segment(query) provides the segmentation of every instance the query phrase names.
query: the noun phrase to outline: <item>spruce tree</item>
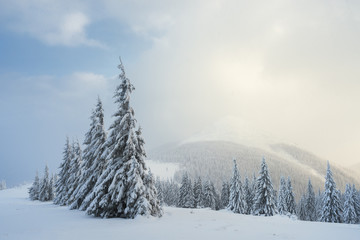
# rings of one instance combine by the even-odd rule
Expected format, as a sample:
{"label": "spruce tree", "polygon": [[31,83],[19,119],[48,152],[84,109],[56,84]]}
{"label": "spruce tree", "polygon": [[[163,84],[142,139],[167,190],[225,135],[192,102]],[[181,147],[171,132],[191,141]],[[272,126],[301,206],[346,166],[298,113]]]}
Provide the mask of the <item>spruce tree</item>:
{"label": "spruce tree", "polygon": [[216,208],[216,201],[214,191],[215,191],[212,183],[211,184],[210,180],[209,180],[205,182],[203,192],[203,198],[202,205],[206,208],[210,208],[213,210],[217,209]]}
{"label": "spruce tree", "polygon": [[118,105],[118,109],[114,115],[115,119],[114,123],[110,127],[110,133],[106,143],[106,150],[104,153],[106,156],[107,166],[99,178],[92,192],[85,198],[86,202],[91,202],[86,210],[88,214],[108,218],[112,217],[133,218],[138,215],[145,215],[162,216],[161,208],[157,205],[159,200],[149,198],[156,198],[156,190],[153,182],[147,172],[144,159],[146,155],[144,149],[144,141],[141,136],[141,129],[136,130],[136,120],[134,115],[134,111],[130,104],[130,96],[134,88],[130,81],[126,76],[124,67],[121,61],[119,67],[121,71],[119,76],[121,83],[116,89],[114,97],[115,101]]}
{"label": "spruce tree", "polygon": [[200,177],[198,177],[197,181],[194,182],[194,190],[193,188],[194,196],[194,206],[195,208],[199,208],[202,207],[203,192],[202,189],[203,189],[202,182]]}
{"label": "spruce tree", "polygon": [[285,210],[290,214],[294,214],[296,213],[296,209],[295,198],[292,188],[291,180],[288,176],[286,193],[285,197],[287,209]]}
{"label": "spruce tree", "polygon": [[157,177],[155,182],[155,186],[157,191],[157,197],[159,201],[161,206],[163,206],[164,202],[164,197],[163,188],[164,188],[162,183],[159,177]]}
{"label": "spruce tree", "polygon": [[311,182],[310,178],[308,182],[307,192],[305,198],[305,213],[306,215],[305,220],[310,221],[315,221],[317,220],[316,207],[316,201],[315,194],[313,190],[313,187],[311,183]]}
{"label": "spruce tree", "polygon": [[267,165],[264,158],[262,160],[261,169],[259,173],[259,177],[257,178],[256,185],[255,199],[253,211],[254,214],[257,215],[272,216],[276,214],[275,200],[274,198],[273,191],[274,193],[273,187],[270,176],[269,174]]}
{"label": "spruce tree", "polygon": [[38,174],[38,172],[36,172],[36,175],[33,183],[29,190],[29,198],[32,200],[39,200],[39,194],[40,182]]}
{"label": "spruce tree", "polygon": [[333,181],[332,173],[329,162],[328,161],[327,168],[327,172],[325,180],[325,189],[322,200],[322,207],[321,211],[320,220],[321,222],[325,222],[340,223],[341,221],[341,217],[342,213],[340,197],[339,191],[336,189],[336,185],[334,179]]}
{"label": "spruce tree", "polygon": [[305,221],[307,217],[306,208],[306,197],[304,196],[302,196],[298,205],[297,215],[299,220]]}
{"label": "spruce tree", "polygon": [[252,213],[252,207],[254,203],[254,192],[253,187],[248,178],[247,176],[245,179],[243,191],[245,196],[246,206],[245,214],[249,215],[250,214]]}
{"label": "spruce tree", "polygon": [[40,182],[39,195],[39,200],[42,201],[47,201],[51,200],[50,195],[50,188],[53,186],[50,186],[49,170],[47,165],[46,165],[44,173],[44,176]]}
{"label": "spruce tree", "polygon": [[227,207],[229,203],[230,191],[230,187],[228,183],[229,182],[224,181],[222,185],[221,198],[221,208],[225,208]]}
{"label": "spruce tree", "polygon": [[84,201],[87,196],[93,189],[99,177],[105,169],[106,163],[105,158],[103,154],[105,150],[106,134],[104,127],[104,112],[103,108],[102,103],[98,96],[96,107],[92,114],[90,118],[91,122],[89,131],[86,133],[84,143],[85,147],[83,152],[83,156],[81,168],[82,175],[80,176],[78,185],[73,194],[70,200],[73,202],[69,208],[74,209],[80,208],[80,210],[85,210],[90,203]]}
{"label": "spruce tree", "polygon": [[66,205],[70,205],[75,199],[74,200],[73,194],[75,190],[79,185],[79,181],[81,176],[82,176],[81,166],[82,162],[82,153],[80,145],[78,140],[74,142],[73,143],[73,148],[72,146],[73,152],[71,162],[69,170],[69,177],[67,181],[68,188],[68,192],[65,198],[66,200]]}
{"label": "spruce tree", "polygon": [[280,179],[279,193],[278,198],[277,206],[278,212],[280,215],[285,215],[287,214],[287,210],[286,197],[287,187],[286,182],[284,177],[282,176]]}
{"label": "spruce tree", "polygon": [[230,182],[230,193],[228,209],[234,212],[235,213],[239,213],[244,214],[246,211],[247,206],[246,205],[245,197],[243,193],[242,185],[240,176],[236,161],[234,158],[234,162],[233,175]]}
{"label": "spruce tree", "polygon": [[353,224],[357,223],[358,217],[356,211],[356,198],[354,190],[348,183],[346,186],[345,194],[344,192],[344,194],[345,198],[343,210],[343,217],[344,223]]}
{"label": "spruce tree", "polygon": [[179,191],[179,196],[178,207],[187,208],[193,208],[194,206],[194,195],[192,185],[187,173],[185,172],[183,175],[181,185]]}
{"label": "spruce tree", "polygon": [[360,192],[356,190],[355,186],[353,183],[352,190],[354,194],[355,203],[354,208],[355,206],[355,212],[357,216],[357,220],[356,223],[360,223]]}
{"label": "spruce tree", "polygon": [[55,194],[56,196],[54,200],[54,203],[60,205],[65,205],[67,200],[66,197],[68,193],[69,186],[68,185],[68,180],[70,176],[70,172],[69,172],[71,164],[72,157],[72,153],[73,151],[69,141],[69,138],[67,136],[63,155],[63,161],[60,166],[60,170],[58,176],[58,178],[55,185]]}

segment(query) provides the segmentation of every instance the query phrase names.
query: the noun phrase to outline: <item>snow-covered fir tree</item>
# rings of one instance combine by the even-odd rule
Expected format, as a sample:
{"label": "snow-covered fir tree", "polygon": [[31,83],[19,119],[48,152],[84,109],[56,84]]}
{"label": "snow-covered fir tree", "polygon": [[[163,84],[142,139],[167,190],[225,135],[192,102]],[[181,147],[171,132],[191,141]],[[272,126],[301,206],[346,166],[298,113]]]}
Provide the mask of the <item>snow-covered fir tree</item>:
{"label": "snow-covered fir tree", "polygon": [[124,67],[121,61],[119,67],[121,72],[119,76],[121,83],[116,89],[114,97],[115,101],[118,105],[118,109],[114,115],[115,119],[114,123],[110,127],[110,133],[106,143],[106,150],[104,153],[106,156],[107,166],[99,178],[93,190],[85,199],[86,202],[91,202],[86,210],[88,214],[108,218],[112,217],[133,218],[138,215],[146,215],[161,216],[162,212],[157,200],[154,182],[149,180],[150,177],[147,172],[144,159],[146,155],[143,146],[144,142],[141,136],[141,130],[136,130],[136,120],[134,115],[134,111],[130,104],[130,96],[134,88],[130,81],[126,76]]}
{"label": "snow-covered fir tree", "polygon": [[351,184],[347,184],[346,187],[346,189],[344,195],[345,198],[343,210],[343,219],[344,223],[353,224],[357,223],[358,219],[358,217],[356,211],[356,192],[354,192],[354,189],[349,185]]}
{"label": "snow-covered fir tree", "polygon": [[50,181],[49,172],[48,166],[46,165],[44,173],[44,177],[41,179],[40,184],[38,197],[40,201],[48,201],[52,200],[51,198],[51,194],[53,186],[50,185]]}
{"label": "snow-covered fir tree", "polygon": [[298,219],[305,221],[307,217],[306,208],[306,196],[302,196],[299,202],[297,210],[297,215]]}
{"label": "snow-covered fir tree", "polygon": [[185,172],[182,177],[181,185],[179,190],[179,194],[178,207],[187,208],[193,208],[194,206],[194,195],[192,185],[187,173]]}
{"label": "snow-covered fir tree", "polygon": [[193,188],[194,196],[194,206],[195,208],[199,208],[202,207],[203,191],[203,187],[202,182],[200,177],[198,177],[198,178],[194,183],[194,190]]}
{"label": "snow-covered fir tree", "polygon": [[230,182],[230,193],[229,200],[228,209],[236,213],[244,214],[246,211],[247,206],[246,205],[245,197],[243,193],[242,185],[240,176],[236,161],[234,158],[234,160],[233,175]]}
{"label": "snow-covered fir tree", "polygon": [[274,192],[272,182],[269,174],[267,165],[265,161],[265,157],[262,160],[261,168],[259,173],[259,177],[257,178],[256,185],[255,197],[253,211],[254,214],[257,215],[271,216],[275,215],[277,211],[276,210],[275,201],[273,193]]}
{"label": "snow-covered fir tree", "polygon": [[287,210],[286,197],[287,187],[285,179],[283,176],[281,176],[280,181],[279,191],[277,205],[278,213],[281,215],[285,215],[288,213]]}
{"label": "snow-covered fir tree", "polygon": [[81,168],[81,174],[78,185],[71,197],[70,201],[72,202],[70,208],[75,209],[80,208],[80,210],[85,210],[91,202],[84,202],[84,200],[88,194],[92,191],[99,177],[105,169],[106,163],[105,156],[103,156],[104,150],[105,150],[106,134],[104,127],[104,112],[102,102],[98,96],[96,107],[92,114],[90,118],[91,119],[90,128],[88,132],[86,133],[84,143],[85,147],[83,153],[82,163]]}
{"label": "snow-covered fir tree", "polygon": [[54,186],[55,180],[54,182],[55,178],[53,173],[50,179],[49,186],[49,200],[53,200],[55,196]]}
{"label": "snow-covered fir tree", "polygon": [[291,182],[291,178],[289,177],[288,176],[286,187],[286,192],[285,199],[287,208],[286,211],[290,214],[295,214],[296,212],[295,196],[294,195]]}
{"label": "snow-covered fir tree", "polygon": [[82,153],[80,145],[78,140],[74,142],[73,141],[72,152],[72,157],[69,170],[69,177],[67,181],[68,191],[66,198],[66,204],[69,205],[75,200],[73,196],[73,194],[75,190],[79,185],[79,181],[82,174],[81,168],[82,160]]}
{"label": "snow-covered fir tree", "polygon": [[158,194],[156,189],[155,182],[153,175],[149,169],[148,173],[145,173],[144,186],[145,184],[145,197],[143,200],[144,202],[138,205],[142,208],[139,212],[143,214],[141,215],[162,216],[163,212],[160,201],[158,198]]}
{"label": "snow-covered fir tree", "polygon": [[177,183],[176,183],[172,180],[168,180],[162,185],[164,186],[163,191],[164,201],[167,206],[177,206],[179,197],[179,187]]}
{"label": "snow-covered fir tree", "polygon": [[336,185],[334,179],[333,181],[332,173],[329,162],[328,161],[327,168],[327,172],[325,180],[325,190],[323,194],[322,203],[322,207],[320,215],[320,220],[321,222],[325,222],[340,223],[341,221],[341,217],[342,213],[340,195],[339,191],[336,189]]}
{"label": "snow-covered fir tree", "polygon": [[305,220],[310,221],[315,221],[317,220],[316,207],[316,202],[315,193],[310,179],[309,178],[307,190],[305,197],[305,216],[306,214]]}
{"label": "snow-covered fir tree", "polygon": [[357,222],[355,223],[360,223],[360,191],[357,191],[354,184],[353,183],[352,189],[354,194],[355,204],[355,211],[358,218],[357,217]]}
{"label": "snow-covered fir tree", "polygon": [[203,190],[203,194],[202,205],[206,208],[210,208],[213,210],[217,209],[216,208],[216,201],[215,190],[213,185],[210,180],[209,180],[205,182]]}
{"label": "snow-covered fir tree", "polygon": [[245,196],[246,206],[245,214],[249,215],[250,214],[252,213],[252,209],[254,202],[254,193],[253,184],[249,181],[248,177],[246,177],[244,183],[243,192]]}
{"label": "snow-covered fir tree", "polygon": [[157,177],[155,182],[155,186],[157,191],[157,197],[159,201],[161,206],[163,206],[164,202],[164,197],[163,188],[164,188],[162,183],[160,179],[160,177]]}
{"label": "snow-covered fir tree", "polygon": [[223,181],[221,193],[221,209],[225,208],[227,207],[229,203],[230,193],[230,187],[228,182],[224,181]]}
{"label": "snow-covered fir tree", "polygon": [[36,175],[33,183],[29,190],[29,198],[32,200],[39,200],[39,194],[40,182],[38,172],[36,172]]}
{"label": "snow-covered fir tree", "polygon": [[64,205],[66,204],[69,187],[68,184],[68,180],[70,176],[70,169],[73,152],[72,147],[69,141],[69,139],[67,136],[63,155],[63,161],[60,166],[60,172],[59,170],[58,178],[55,185],[55,196],[54,203],[60,205]]}

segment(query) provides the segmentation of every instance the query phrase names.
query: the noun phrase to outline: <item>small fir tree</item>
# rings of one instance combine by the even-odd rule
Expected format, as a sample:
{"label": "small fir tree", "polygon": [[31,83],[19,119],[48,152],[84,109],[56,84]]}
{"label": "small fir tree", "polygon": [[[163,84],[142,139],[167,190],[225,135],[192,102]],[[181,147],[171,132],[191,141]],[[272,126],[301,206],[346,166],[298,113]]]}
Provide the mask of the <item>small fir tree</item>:
{"label": "small fir tree", "polygon": [[344,192],[344,194],[345,198],[343,210],[343,217],[344,223],[353,224],[357,223],[358,217],[356,211],[356,205],[355,207],[356,201],[355,194],[356,194],[353,189],[348,183],[346,186],[345,194]]}
{"label": "small fir tree", "polygon": [[224,181],[222,185],[221,196],[221,208],[225,208],[227,207],[229,203],[230,191],[230,187],[228,182]]}
{"label": "small fir tree", "polygon": [[33,183],[29,190],[29,198],[32,200],[39,200],[39,194],[40,182],[38,174],[38,172],[36,172],[36,175]]}
{"label": "small fir tree", "polygon": [[312,184],[310,178],[308,182],[307,192],[305,198],[305,210],[306,216],[304,220],[311,221],[315,221],[317,220],[316,207],[316,202],[315,193],[314,193]]}
{"label": "small fir tree", "polygon": [[286,215],[288,213],[287,210],[286,197],[287,187],[286,182],[284,177],[282,176],[280,179],[280,183],[278,199],[277,205],[278,207],[278,213],[281,215]]}

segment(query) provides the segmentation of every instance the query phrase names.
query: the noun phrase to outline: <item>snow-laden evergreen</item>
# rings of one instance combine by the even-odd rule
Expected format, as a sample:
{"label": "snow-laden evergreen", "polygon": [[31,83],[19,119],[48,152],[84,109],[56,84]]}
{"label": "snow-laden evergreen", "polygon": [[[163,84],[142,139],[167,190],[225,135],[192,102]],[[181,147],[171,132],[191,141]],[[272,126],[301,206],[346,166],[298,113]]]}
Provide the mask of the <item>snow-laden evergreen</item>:
{"label": "snow-laden evergreen", "polygon": [[39,176],[37,171],[36,174],[36,175],[33,183],[29,190],[29,198],[32,200],[39,200],[39,193],[40,185],[40,181]]}
{"label": "snow-laden evergreen", "polygon": [[179,191],[179,196],[178,207],[187,208],[193,208],[194,206],[194,194],[192,186],[191,179],[189,178],[187,173],[185,172],[183,175],[180,188]]}
{"label": "snow-laden evergreen", "polygon": [[202,181],[200,177],[198,177],[198,179],[194,182],[194,186],[193,190],[194,194],[194,206],[195,208],[199,208],[202,207],[203,191],[203,186]]}
{"label": "snow-laden evergreen", "polygon": [[176,183],[172,180],[168,180],[163,183],[163,191],[164,203],[168,206],[176,206],[178,203],[179,190],[180,191],[177,183]]}
{"label": "snow-laden evergreen", "polygon": [[294,214],[296,213],[296,209],[295,198],[292,187],[291,179],[292,178],[288,177],[286,187],[286,193],[285,197],[286,205],[287,209],[285,210],[290,214]]}
{"label": "snow-laden evergreen", "polygon": [[41,201],[49,201],[54,199],[50,198],[54,196],[51,194],[53,186],[52,186],[50,182],[49,171],[48,166],[46,165],[44,173],[44,176],[40,182],[40,184],[38,198]]}
{"label": "snow-laden evergreen", "polygon": [[6,185],[6,181],[5,180],[1,180],[0,183],[0,190],[3,190],[7,188]]}
{"label": "snow-laden evergreen", "polygon": [[227,207],[229,203],[230,191],[230,187],[228,182],[227,181],[223,181],[221,193],[221,209]]}
{"label": "snow-laden evergreen", "polygon": [[358,217],[356,211],[356,195],[355,188],[352,188],[349,183],[348,185],[347,183],[346,188],[344,195],[345,198],[343,210],[343,219],[344,223],[353,224],[357,223],[358,219]]}
{"label": "snow-laden evergreen", "polygon": [[91,215],[110,218],[111,217],[133,218],[138,215],[146,215],[161,216],[162,212],[156,197],[156,191],[152,177],[147,174],[144,160],[145,156],[144,146],[144,142],[141,136],[141,129],[136,130],[136,121],[133,110],[130,104],[130,96],[134,88],[130,81],[126,76],[124,67],[121,61],[119,67],[121,72],[119,76],[121,83],[116,89],[114,96],[115,101],[118,105],[118,109],[113,116],[115,117],[114,123],[110,127],[110,133],[106,143],[106,150],[104,153],[106,156],[107,166],[99,178],[93,190],[84,200],[90,203],[86,211]]}
{"label": "snow-laden evergreen", "polygon": [[72,150],[73,148],[72,155],[69,171],[69,177],[67,180],[68,192],[65,198],[66,200],[66,205],[68,205],[72,203],[75,199],[73,198],[72,197],[75,190],[79,185],[80,178],[82,174],[81,168],[82,160],[82,153],[80,144],[78,140],[74,142],[73,141]]}
{"label": "snow-laden evergreen", "polygon": [[254,190],[253,186],[254,184],[249,181],[248,177],[246,177],[244,183],[243,192],[245,196],[246,205],[245,214],[252,214],[252,209],[254,202]]}
{"label": "snow-laden evergreen", "polygon": [[85,210],[91,202],[85,202],[84,200],[88,194],[92,191],[99,177],[105,169],[106,163],[105,158],[103,155],[105,148],[106,137],[106,133],[104,129],[104,112],[103,108],[102,103],[98,96],[96,107],[92,114],[90,118],[91,122],[89,131],[86,133],[84,143],[85,147],[83,152],[83,156],[81,168],[82,173],[79,179],[79,182],[77,187],[72,195],[70,200],[72,203],[70,207],[72,209],[80,208],[80,210]]}
{"label": "snow-laden evergreen", "polygon": [[341,205],[340,194],[336,187],[335,181],[333,180],[332,171],[331,171],[329,162],[328,161],[327,168],[327,172],[325,180],[325,190],[323,194],[322,203],[322,208],[320,214],[320,220],[321,222],[325,222],[340,223],[341,221],[342,210]]}
{"label": "snow-laden evergreen", "polygon": [[297,215],[298,219],[305,221],[307,217],[306,206],[306,196],[302,196],[298,205],[297,211]]}
{"label": "snow-laden evergreen", "polygon": [[164,202],[164,197],[163,188],[164,188],[162,183],[159,177],[157,177],[155,182],[155,186],[157,191],[157,197],[159,201],[161,206],[163,206]]}
{"label": "snow-laden evergreen", "polygon": [[286,195],[287,188],[285,178],[282,176],[280,179],[280,183],[278,197],[277,205],[278,213],[281,215],[286,215],[287,213]]}
{"label": "snow-laden evergreen", "polygon": [[246,207],[245,195],[244,197],[242,186],[240,174],[237,165],[235,158],[234,160],[233,175],[230,182],[230,193],[229,200],[228,209],[236,213],[244,214],[246,211],[247,205]]}
{"label": "snow-laden evergreen", "polygon": [[216,208],[216,196],[215,189],[213,183],[209,180],[205,182],[203,190],[203,196],[202,203],[203,207],[207,208],[211,208],[213,210],[217,209]]}
{"label": "snow-laden evergreen", "polygon": [[54,200],[54,203],[60,205],[64,205],[66,204],[69,187],[68,184],[68,180],[70,176],[70,168],[72,159],[73,151],[72,147],[69,141],[69,139],[67,136],[65,146],[63,153],[63,161],[60,166],[60,170],[58,176],[58,178],[55,185],[55,194],[56,196]]}
{"label": "snow-laden evergreen", "polygon": [[262,160],[261,168],[259,173],[259,177],[257,178],[256,185],[255,199],[254,203],[253,212],[256,215],[272,216],[276,214],[276,209],[274,195],[274,191],[270,176],[269,174],[267,165],[265,161],[265,157]]}
{"label": "snow-laden evergreen", "polygon": [[357,223],[360,223],[360,191],[357,191],[355,187],[355,185],[353,185],[352,188],[353,193],[354,193],[355,204],[354,208],[355,206],[355,211],[358,218],[357,219]]}
{"label": "snow-laden evergreen", "polygon": [[304,220],[309,221],[316,221],[317,219],[316,202],[315,193],[310,179],[309,178],[307,190],[305,197],[305,215],[306,215]]}

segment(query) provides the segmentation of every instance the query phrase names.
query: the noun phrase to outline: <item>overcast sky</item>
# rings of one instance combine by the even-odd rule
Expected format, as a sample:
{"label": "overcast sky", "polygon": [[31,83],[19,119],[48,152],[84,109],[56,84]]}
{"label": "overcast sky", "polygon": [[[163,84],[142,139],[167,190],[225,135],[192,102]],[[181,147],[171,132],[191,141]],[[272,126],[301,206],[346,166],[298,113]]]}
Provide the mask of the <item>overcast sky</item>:
{"label": "overcast sky", "polygon": [[37,168],[41,173],[45,164],[49,164],[51,170],[56,171],[61,161],[66,136],[82,141],[90,123],[89,116],[99,94],[104,103],[107,127],[112,121],[111,116],[115,109],[112,96],[118,82],[118,56],[122,57],[128,76],[136,87],[132,100],[138,122],[142,125],[148,149],[170,142],[183,140],[221,123],[240,135],[251,126],[251,132],[266,133],[270,137],[295,144],[331,161],[349,165],[360,161],[360,6],[358,1],[267,1],[215,1],[211,0],[197,1],[140,0],[136,1],[107,0],[103,1],[47,0],[0,0],[0,179],[6,179],[9,185],[32,179]]}

